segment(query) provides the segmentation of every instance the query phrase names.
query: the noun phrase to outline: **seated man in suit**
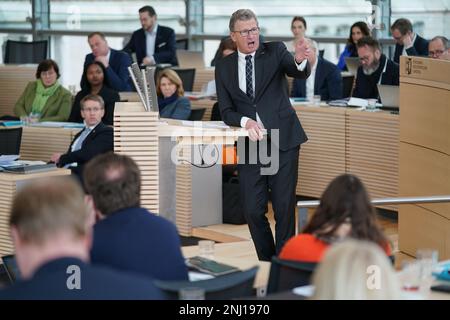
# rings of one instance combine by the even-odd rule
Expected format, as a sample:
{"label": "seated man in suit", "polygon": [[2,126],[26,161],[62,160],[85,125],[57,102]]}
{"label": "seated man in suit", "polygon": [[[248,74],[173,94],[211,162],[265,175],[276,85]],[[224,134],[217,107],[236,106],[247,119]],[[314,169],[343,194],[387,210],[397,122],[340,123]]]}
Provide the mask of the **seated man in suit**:
{"label": "seated man in suit", "polygon": [[394,39],[396,43],[394,57],[394,62],[399,63],[400,59],[400,56],[404,55],[411,56],[428,56],[428,41],[413,32],[413,28],[411,23],[408,19],[400,18],[395,21],[391,27],[391,32]]}
{"label": "seated man in suit", "polygon": [[86,163],[98,154],[113,150],[113,128],[104,124],[101,120],[105,112],[103,99],[100,96],[89,94],[81,100],[81,114],[85,124],[85,128],[78,133],[74,138],[66,154],[55,153],[51,156],[51,161],[57,164],[58,167],[68,166],[72,171],[81,181],[83,168]]}
{"label": "seated man in suit", "polygon": [[142,28],[134,31],[130,40],[123,50],[132,53],[136,54],[137,64],[152,65],[163,63],[168,63],[174,65],[178,65],[176,54],[176,44],[175,33],[173,29],[168,27],[157,24],[157,16],[153,7],[149,6],[145,6],[139,9],[139,16]]}
{"label": "seated man in suit", "polygon": [[91,252],[91,263],[106,265],[117,269],[136,273],[160,280],[188,280],[187,268],[181,250],[180,239],[174,224],[162,217],[157,216],[140,206],[141,180],[139,168],[135,162],[128,156],[114,154],[110,152],[99,156],[89,162],[85,169],[84,176],[85,189],[92,198],[98,221],[94,226],[94,240]]}
{"label": "seated man in suit", "polygon": [[361,65],[358,69],[356,77],[356,83],[353,93],[353,97],[365,99],[378,99],[379,96],[377,84],[395,85],[399,86],[399,66],[382,54],[379,42],[375,39],[371,37],[364,37],[357,41],[357,47],[358,55],[361,61]]}
{"label": "seated man in suit", "polygon": [[[105,67],[108,81],[107,86],[116,91],[132,91],[131,81],[128,68],[132,63],[130,56],[123,52],[109,48],[109,47],[104,34],[100,32],[94,32],[88,35],[88,42],[91,49],[92,53],[86,55],[84,66],[85,71],[86,67],[94,61],[100,61]],[[86,89],[86,81],[83,77],[80,83],[82,89]]]}
{"label": "seated man in suit", "polygon": [[320,95],[322,101],[341,99],[342,97],[343,91],[342,87],[343,85],[341,73],[337,66],[325,59],[321,58],[318,54],[318,47],[316,42],[310,39],[306,38],[310,48],[312,49],[308,59],[308,61],[312,67],[310,76],[306,79],[294,79],[292,91],[292,97],[305,97],[311,101],[314,95]]}
{"label": "seated man in suit", "polygon": [[10,287],[0,291],[0,300],[81,299],[162,299],[161,293],[152,283],[151,279],[88,264],[89,256],[89,250],[92,239],[92,225],[93,213],[88,208],[84,200],[85,196],[80,186],[69,176],[38,179],[32,181],[22,188],[16,196],[13,202],[10,219],[10,225],[17,263],[21,274],[22,280]]}
{"label": "seated man in suit", "polygon": [[447,38],[443,36],[435,36],[429,43],[429,57],[434,59],[449,60],[450,60],[450,49],[449,42]]}

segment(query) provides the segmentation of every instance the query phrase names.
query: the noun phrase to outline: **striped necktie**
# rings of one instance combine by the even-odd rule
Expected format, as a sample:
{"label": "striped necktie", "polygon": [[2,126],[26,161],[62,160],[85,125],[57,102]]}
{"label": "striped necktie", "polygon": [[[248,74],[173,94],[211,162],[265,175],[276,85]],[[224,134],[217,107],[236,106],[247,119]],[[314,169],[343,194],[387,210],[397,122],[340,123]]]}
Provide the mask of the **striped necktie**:
{"label": "striped necktie", "polygon": [[246,94],[249,98],[253,100],[254,98],[253,81],[252,76],[253,78],[253,72],[252,55],[247,55],[246,57],[245,55],[246,63],[245,69],[246,71]]}

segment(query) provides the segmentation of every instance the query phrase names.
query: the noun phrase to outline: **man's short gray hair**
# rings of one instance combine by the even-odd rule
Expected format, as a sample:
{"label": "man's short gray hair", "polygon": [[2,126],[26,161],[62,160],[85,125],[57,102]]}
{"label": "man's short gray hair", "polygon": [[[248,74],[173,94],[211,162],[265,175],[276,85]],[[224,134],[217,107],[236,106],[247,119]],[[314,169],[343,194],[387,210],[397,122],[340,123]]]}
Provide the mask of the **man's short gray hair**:
{"label": "man's short gray hair", "polygon": [[311,48],[317,53],[315,54],[319,54],[319,52],[318,45],[316,41],[310,38],[305,38],[305,39],[308,43]]}
{"label": "man's short gray hair", "polygon": [[235,24],[238,20],[243,21],[247,21],[253,19],[254,19],[259,27],[257,18],[254,12],[249,9],[239,9],[233,13],[230,19],[229,25],[229,29],[231,32],[235,31],[234,28]]}
{"label": "man's short gray hair", "polygon": [[429,42],[440,40],[442,42],[445,49],[446,50],[450,49],[449,48],[449,43],[448,39],[444,36],[436,36]]}

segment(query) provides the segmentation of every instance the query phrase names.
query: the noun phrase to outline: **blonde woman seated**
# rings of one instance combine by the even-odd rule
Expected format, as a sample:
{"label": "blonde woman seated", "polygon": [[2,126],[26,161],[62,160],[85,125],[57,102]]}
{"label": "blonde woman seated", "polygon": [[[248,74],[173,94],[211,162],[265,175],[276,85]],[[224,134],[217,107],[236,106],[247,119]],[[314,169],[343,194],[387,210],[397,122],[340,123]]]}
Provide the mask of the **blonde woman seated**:
{"label": "blonde woman seated", "polygon": [[333,245],[327,252],[315,272],[312,280],[315,290],[312,298],[318,300],[393,300],[401,298],[400,283],[390,262],[381,248],[372,242],[352,240],[346,240],[341,243]]}
{"label": "blonde woman seated", "polygon": [[37,81],[29,82],[25,90],[17,102],[14,108],[14,112],[17,117],[29,116],[31,114],[37,115],[40,121],[66,121],[70,115],[71,107],[71,101],[72,97],[70,92],[61,86],[57,79],[60,77],[59,68],[55,61],[49,59],[41,62],[38,66],[36,74]]}
{"label": "blonde woman seated", "polygon": [[182,81],[175,71],[167,68],[159,72],[157,83],[157,89],[158,101],[160,116],[164,118],[168,118],[186,120],[189,118],[191,111],[190,101],[184,96],[184,91]]}
{"label": "blonde woman seated", "polygon": [[391,248],[388,241],[380,227],[377,221],[376,211],[370,202],[368,194],[363,184],[356,176],[349,174],[344,174],[334,179],[325,190],[320,200],[320,203],[309,223],[307,224],[302,233],[288,240],[282,249],[279,256],[283,259],[307,262],[320,262],[324,254],[331,244],[338,242],[346,238],[352,238],[370,241],[379,245],[385,252],[387,256],[391,256]]}

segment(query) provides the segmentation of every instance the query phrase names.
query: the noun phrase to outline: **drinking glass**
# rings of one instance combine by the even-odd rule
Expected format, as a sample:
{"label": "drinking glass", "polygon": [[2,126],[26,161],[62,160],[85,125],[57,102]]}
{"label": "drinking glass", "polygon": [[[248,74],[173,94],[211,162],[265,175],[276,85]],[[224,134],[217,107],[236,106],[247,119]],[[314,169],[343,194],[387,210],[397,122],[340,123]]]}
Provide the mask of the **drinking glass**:
{"label": "drinking glass", "polygon": [[200,256],[209,259],[214,259],[214,250],[215,242],[211,240],[200,240],[198,243],[199,248],[199,252]]}

